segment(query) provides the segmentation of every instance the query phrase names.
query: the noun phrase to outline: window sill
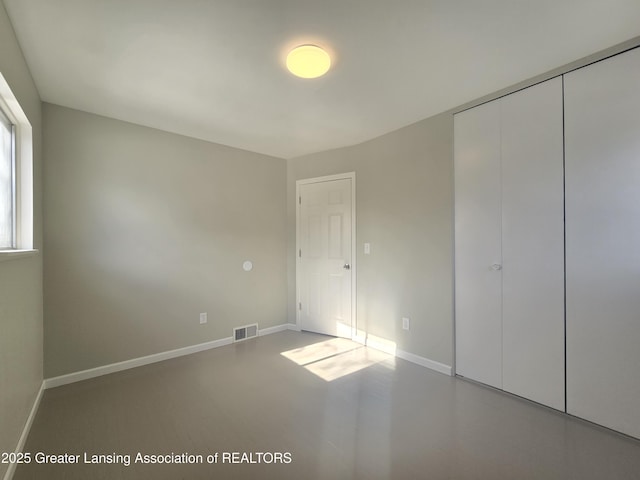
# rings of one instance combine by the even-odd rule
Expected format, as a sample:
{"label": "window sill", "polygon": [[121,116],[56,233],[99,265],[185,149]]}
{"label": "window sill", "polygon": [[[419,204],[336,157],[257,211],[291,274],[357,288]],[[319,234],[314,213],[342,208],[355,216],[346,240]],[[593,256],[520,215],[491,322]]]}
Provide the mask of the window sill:
{"label": "window sill", "polygon": [[40,250],[33,249],[28,250],[0,250],[0,262],[17,259],[20,258],[24,258],[38,255]]}

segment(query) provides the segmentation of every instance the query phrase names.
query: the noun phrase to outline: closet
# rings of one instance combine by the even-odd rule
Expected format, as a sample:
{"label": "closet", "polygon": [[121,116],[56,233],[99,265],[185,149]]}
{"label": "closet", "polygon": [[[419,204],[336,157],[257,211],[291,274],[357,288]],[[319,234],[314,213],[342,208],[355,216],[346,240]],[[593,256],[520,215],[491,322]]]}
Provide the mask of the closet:
{"label": "closet", "polygon": [[566,412],[640,439],[640,146],[640,48],[636,48],[455,115],[455,285],[456,373]]}
{"label": "closet", "polygon": [[556,78],[455,115],[454,121],[455,179],[455,251],[456,373],[469,378],[564,411],[564,271],[562,91],[562,78]]}

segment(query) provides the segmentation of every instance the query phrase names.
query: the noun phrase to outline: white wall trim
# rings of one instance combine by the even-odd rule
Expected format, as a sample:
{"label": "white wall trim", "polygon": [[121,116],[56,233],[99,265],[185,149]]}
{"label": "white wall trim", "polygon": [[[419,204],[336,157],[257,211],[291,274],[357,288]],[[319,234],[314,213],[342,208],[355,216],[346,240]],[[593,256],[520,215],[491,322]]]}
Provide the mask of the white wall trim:
{"label": "white wall trim", "polygon": [[[159,353],[102,366],[47,379],[44,380],[44,388],[47,389],[69,384],[137,367],[199,352],[231,344],[234,342],[232,337],[225,338]],[[289,329],[289,324],[284,324],[259,330],[259,337]]]}
{"label": "white wall trim", "polygon": [[348,179],[346,178],[355,179],[355,172],[351,172],[343,173],[310,178],[296,180],[297,185],[317,183],[323,182],[327,182],[337,180]]}
{"label": "white wall trim", "polygon": [[408,352],[402,350],[395,347],[395,343],[381,338],[367,336],[363,342],[363,337],[359,336],[353,340],[367,346],[410,362],[449,376],[453,376],[453,371],[451,366]]}
{"label": "white wall trim", "polygon": [[388,354],[396,356],[397,349],[395,343],[382,338],[376,337],[367,336],[364,343],[366,346]]}
{"label": "white wall trim", "polygon": [[191,354],[210,349],[230,344],[232,343],[232,337],[225,338],[191,346],[172,350],[137,358],[85,370],[51,378],[45,379],[45,388],[47,389],[69,384],[96,377],[158,362],[177,357]]}
{"label": "white wall trim", "polygon": [[289,330],[289,324],[282,324],[276,326],[270,327],[263,329],[259,329],[258,334],[258,336],[262,336]]}
{"label": "white wall trim", "polygon": [[[14,451],[18,453],[22,452],[40,404],[45,388],[45,383],[43,380],[37,394],[28,417],[22,431],[21,435]],[[11,480],[17,467],[17,463],[10,463],[4,476],[4,480]]]}
{"label": "white wall trim", "polygon": [[423,357],[398,349],[395,353],[396,357],[400,358],[427,368],[446,375],[448,376],[452,376],[452,367],[448,365]]}
{"label": "white wall trim", "polygon": [[296,331],[299,332],[301,331],[300,327],[296,324],[288,323],[287,326],[288,330]]}
{"label": "white wall trim", "polygon": [[15,179],[16,195],[15,218],[16,230],[15,243],[18,250],[33,250],[33,139],[32,126],[5,78],[0,73],[0,105],[8,118],[15,126]]}
{"label": "white wall trim", "polygon": [[39,255],[39,250],[32,249],[30,250],[4,250],[0,251],[0,262],[5,261],[33,256]]}

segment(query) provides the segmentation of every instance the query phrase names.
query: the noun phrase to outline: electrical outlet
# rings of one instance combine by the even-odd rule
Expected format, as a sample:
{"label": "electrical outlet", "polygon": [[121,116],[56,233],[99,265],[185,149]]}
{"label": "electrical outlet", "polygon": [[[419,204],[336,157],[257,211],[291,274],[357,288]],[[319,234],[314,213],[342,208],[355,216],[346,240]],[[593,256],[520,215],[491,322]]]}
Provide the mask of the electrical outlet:
{"label": "electrical outlet", "polygon": [[410,330],[410,319],[406,317],[403,317],[402,320],[402,328],[405,330]]}
{"label": "electrical outlet", "polygon": [[364,243],[364,254],[370,255],[370,243]]}
{"label": "electrical outlet", "polygon": [[200,324],[206,324],[207,322],[207,314],[206,312],[204,313],[200,313]]}

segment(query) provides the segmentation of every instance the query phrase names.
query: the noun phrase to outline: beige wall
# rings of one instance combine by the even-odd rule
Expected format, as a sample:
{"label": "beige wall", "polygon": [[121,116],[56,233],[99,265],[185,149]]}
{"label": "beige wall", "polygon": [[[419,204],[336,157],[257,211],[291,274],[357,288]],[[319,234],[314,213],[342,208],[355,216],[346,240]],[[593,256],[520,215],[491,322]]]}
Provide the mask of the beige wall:
{"label": "beige wall", "polygon": [[[286,161],[44,103],[43,108],[46,156],[45,179],[45,240],[48,248],[45,263],[45,374],[47,378],[231,336],[233,327],[258,322],[261,329],[286,323]],[[243,272],[242,263],[248,259],[254,262],[254,271]],[[199,312],[208,312],[208,325],[199,325]]]}
{"label": "beige wall", "polygon": [[[288,161],[288,220],[289,321],[295,324],[295,180],[352,171],[356,172],[357,254],[357,326],[369,334],[395,342],[399,349],[449,365],[453,362],[453,166],[452,162],[453,122],[451,113],[444,113],[359,145],[301,157]],[[411,318],[411,331],[402,330],[401,317]],[[371,255],[363,255],[364,242],[371,243]]]}
{"label": "beige wall", "polygon": [[[14,450],[42,382],[42,254],[0,262],[0,452],[9,452]],[[35,248],[42,249],[41,144],[41,107],[40,98],[20,50],[4,7],[0,1],[0,71],[16,96],[33,127],[34,159],[34,236]],[[0,478],[4,476],[7,466],[0,464]]]}

